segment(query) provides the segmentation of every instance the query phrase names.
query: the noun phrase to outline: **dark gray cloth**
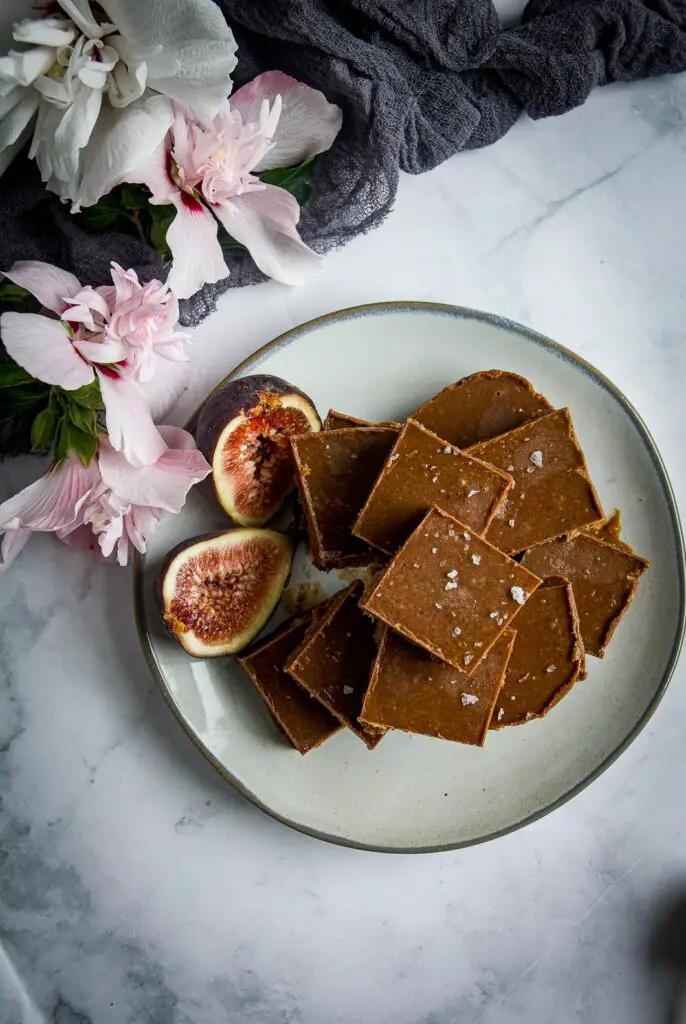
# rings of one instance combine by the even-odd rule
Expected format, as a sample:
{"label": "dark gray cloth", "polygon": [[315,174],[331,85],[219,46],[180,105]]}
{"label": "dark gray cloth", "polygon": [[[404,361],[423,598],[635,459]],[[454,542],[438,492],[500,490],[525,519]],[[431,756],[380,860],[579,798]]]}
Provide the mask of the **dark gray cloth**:
{"label": "dark gray cloth", "polygon": [[[238,86],[264,70],[279,69],[321,90],[343,109],[343,127],[332,149],[318,158],[314,167],[314,195],[303,212],[301,228],[304,239],[322,254],[379,225],[392,208],[400,169],[414,174],[430,169],[458,151],[491,144],[504,135],[522,113],[534,118],[558,115],[584,102],[593,86],[686,70],[686,0],[530,0],[519,25],[503,31],[491,0],[216,0],[233,28],[239,43]],[[84,283],[107,283],[110,259],[137,269],[143,281],[166,274],[156,254],[134,236],[118,232],[88,233],[56,198],[44,191],[35,167],[22,157],[0,181],[0,269],[19,259],[43,259],[73,271]],[[196,325],[215,308],[216,296],[227,287],[256,283],[263,278],[246,253],[236,252],[230,256],[231,277],[183,303],[183,321]],[[0,409],[0,454],[25,445],[25,429],[3,421]]]}

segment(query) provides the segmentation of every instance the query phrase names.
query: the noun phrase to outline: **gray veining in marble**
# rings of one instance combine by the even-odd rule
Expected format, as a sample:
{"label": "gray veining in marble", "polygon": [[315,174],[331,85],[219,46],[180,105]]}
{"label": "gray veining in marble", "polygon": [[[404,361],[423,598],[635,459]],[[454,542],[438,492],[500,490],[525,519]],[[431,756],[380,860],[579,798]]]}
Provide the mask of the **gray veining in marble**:
{"label": "gray veining in marble", "polygon": [[[601,779],[565,807],[525,830],[484,846],[430,857],[389,857],[330,847],[292,832],[258,812],[223,783],[179,729],[150,679],[135,638],[129,572],[100,566],[46,538],[36,538],[0,583],[0,896],[3,936],[0,964],[0,1021],[4,1024],[571,1024],[667,1024],[676,981],[659,944],[660,929],[686,895],[686,709],[683,664],[658,712],[633,746]],[[642,413],[661,448],[682,506],[686,488],[682,422],[686,319],[686,78],[670,78],[598,91],[580,110],[542,123],[523,122],[490,150],[463,154],[421,178],[403,180],[394,214],[383,228],[329,257],[317,282],[293,292],[272,284],[223,297],[218,312],[196,332],[193,385],[174,415],[180,423],[211,384],[257,345],[311,316],[355,303],[396,298],[432,299],[482,308],[520,320],[574,348],[616,381]],[[0,498],[34,477],[37,466],[28,460],[0,466]]]}

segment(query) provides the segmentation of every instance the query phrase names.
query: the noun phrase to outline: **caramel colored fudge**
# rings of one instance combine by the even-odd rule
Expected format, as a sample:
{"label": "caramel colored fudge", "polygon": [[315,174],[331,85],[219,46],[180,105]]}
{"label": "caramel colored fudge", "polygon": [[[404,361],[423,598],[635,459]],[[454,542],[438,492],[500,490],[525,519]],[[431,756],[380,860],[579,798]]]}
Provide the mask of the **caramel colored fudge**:
{"label": "caramel colored fudge", "polygon": [[526,567],[540,575],[561,575],[572,583],[580,622],[582,639],[587,653],[602,657],[618,623],[633,598],[640,577],[649,563],[624,547],[610,544],[597,537],[582,532],[570,537],[562,537],[533,547],[525,552],[522,562]]}
{"label": "caramel colored fudge", "polygon": [[352,528],[396,439],[399,429],[391,427],[352,427],[295,436],[291,438],[300,501],[307,521],[311,552],[316,565],[323,569],[367,563],[377,557],[365,542],[352,535]]}
{"label": "caramel colored fudge", "polygon": [[384,626],[371,681],[360,718],[367,723],[479,746],[484,744],[516,635],[515,630],[505,630],[470,678],[444,661],[438,660]]}
{"label": "caramel colored fudge", "polygon": [[386,426],[400,429],[400,424],[391,421],[377,422],[372,422],[330,409],[324,422],[324,430],[331,430],[343,428],[356,427]]}
{"label": "caramel colored fudge", "polygon": [[615,509],[611,515],[604,519],[599,520],[582,528],[582,531],[608,543],[621,548],[630,554],[634,554],[633,549],[621,539],[621,510]]}
{"label": "caramel colored fudge", "polygon": [[524,723],[534,718],[543,717],[572,687],[583,675],[585,667],[584,650],[580,635],[579,624],[572,587],[564,579],[555,578],[544,581],[517,618],[517,635],[503,685],[496,703],[496,709],[491,728],[497,728]]}
{"label": "caramel colored fudge", "polygon": [[303,754],[318,746],[341,728],[341,723],[287,674],[284,667],[295,649],[303,642],[307,631],[316,616],[314,610],[304,617],[291,620],[242,657],[236,659],[256,687],[277,725],[296,749]]}
{"label": "caramel colored fudge", "polygon": [[576,529],[604,517],[602,507],[589,476],[585,460],[575,435],[569,411],[562,409],[541,417],[514,430],[470,448],[468,453],[510,474],[514,479],[514,484],[487,531],[487,539],[507,554],[516,554],[533,545]]}
{"label": "caramel colored fudge", "polygon": [[552,411],[552,407],[542,395],[538,394],[527,379],[507,371],[491,370],[474,373],[447,387],[421,406],[411,417],[459,448],[466,448],[479,442],[514,429],[520,425]]}
{"label": "caramel colored fudge", "polygon": [[484,533],[512,484],[512,479],[504,473],[461,452],[418,423],[408,420],[397,440],[354,526],[353,534],[388,554],[393,553],[407,538],[431,507],[437,507],[451,515],[479,534]]}
{"label": "caramel colored fudge", "polygon": [[364,586],[358,580],[334,598],[306,636],[304,641],[287,662],[286,669],[295,680],[301,686],[340,722],[348,727],[371,749],[377,745],[385,731],[361,724],[359,718],[376,654],[375,623],[361,611],[358,601]]}
{"label": "caramel colored fudge", "polygon": [[435,656],[471,676],[506,627],[510,625],[540,583],[539,578],[502,553],[463,524],[438,510],[432,509],[377,579],[360,605],[368,612]]}

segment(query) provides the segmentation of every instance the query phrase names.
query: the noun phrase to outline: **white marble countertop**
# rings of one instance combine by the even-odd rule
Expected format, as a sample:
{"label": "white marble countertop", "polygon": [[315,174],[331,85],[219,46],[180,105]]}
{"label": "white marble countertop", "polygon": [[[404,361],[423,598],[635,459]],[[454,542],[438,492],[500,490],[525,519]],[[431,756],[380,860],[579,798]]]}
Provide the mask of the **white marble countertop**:
{"label": "white marble countertop", "polygon": [[[3,906],[4,959],[0,958],[0,1021],[10,1024],[540,1024],[657,1024],[668,1019],[673,979],[655,964],[654,935],[663,917],[686,894],[686,742],[685,663],[648,727],[614,766],[573,801],[537,823],[485,846],[432,856],[381,856],[326,845],[290,831],[255,809],[224,783],[179,729],[147,671],[134,628],[130,572],[101,566],[47,538],[38,537],[0,583],[0,753],[3,837],[0,841],[0,900]],[[664,456],[682,507],[686,501],[683,412],[686,371],[686,188],[686,76],[597,91],[582,109],[544,122],[521,121],[505,139],[488,149],[460,155],[423,177],[402,179],[394,213],[382,228],[330,256],[318,281],[296,292],[271,284],[226,295],[217,313],[196,330],[193,385],[175,413],[179,423],[214,382],[254,348],[304,319],[349,305],[398,298],[437,300],[489,310],[528,324],[579,352],[615,381],[642,413]],[[25,460],[0,466],[0,498],[36,476],[35,464]]]}

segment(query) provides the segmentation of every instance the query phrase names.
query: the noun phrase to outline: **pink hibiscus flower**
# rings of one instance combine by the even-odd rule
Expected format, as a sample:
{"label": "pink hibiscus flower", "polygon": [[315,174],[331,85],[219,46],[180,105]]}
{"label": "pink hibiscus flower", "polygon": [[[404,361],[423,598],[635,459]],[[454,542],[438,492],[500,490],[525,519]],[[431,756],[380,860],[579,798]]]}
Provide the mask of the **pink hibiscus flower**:
{"label": "pink hibiscus flower", "polygon": [[267,275],[287,285],[302,284],[318,266],[321,258],[302,241],[297,230],[300,213],[298,202],[287,190],[260,181],[256,173],[275,167],[293,166],[330,148],[341,126],[341,109],[327,101],[323,94],[277,71],[262,74],[236,92],[211,121],[201,121],[176,103],[170,134],[145,164],[126,173],[125,180],[145,183],[151,191],[153,204],[174,204],[177,213],[166,234],[173,261],[167,283],[180,298],[189,297],[206,283],[214,283],[230,274],[217,235],[219,221],[232,238],[246,246],[259,268]]}
{"label": "pink hibiscus flower", "polygon": [[127,563],[131,548],[143,552],[160,519],[166,514],[180,511],[191,487],[209,474],[211,468],[197,448],[191,435],[179,427],[161,426],[159,430],[165,448],[154,463],[140,467],[132,466],[121,453],[115,450],[103,434],[100,438],[98,455],[87,467],[73,454],[34,483],[0,505],[0,572],[7,568],[29,540],[32,532],[54,532],[62,541],[93,549],[97,545],[102,556],[123,565]]}
{"label": "pink hibiscus flower", "polygon": [[178,330],[178,300],[168,287],[155,280],[141,286],[135,273],[112,263],[112,286],[83,287],[75,276],[41,261],[17,261],[4,276],[33,294],[52,315],[6,312],[0,316],[0,335],[9,355],[38,380],[73,391],[98,379],[105,408],[106,425],[111,445],[135,465],[153,464],[167,448],[153,421],[170,407],[186,386],[188,372],[186,346],[191,336]]}

